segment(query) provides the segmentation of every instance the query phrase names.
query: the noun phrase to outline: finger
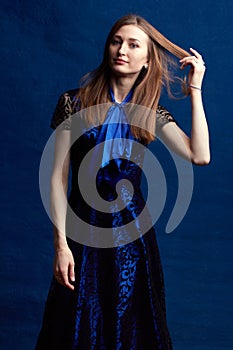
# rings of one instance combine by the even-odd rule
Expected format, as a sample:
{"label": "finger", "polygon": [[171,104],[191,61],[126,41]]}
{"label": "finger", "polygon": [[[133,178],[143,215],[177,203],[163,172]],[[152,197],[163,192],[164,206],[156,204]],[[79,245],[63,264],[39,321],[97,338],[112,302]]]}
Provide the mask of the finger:
{"label": "finger", "polygon": [[190,48],[190,50],[193,54],[194,52],[194,55],[198,58],[202,58],[201,54],[196,50],[192,48]]}
{"label": "finger", "polygon": [[64,275],[66,276],[63,276],[63,285],[68,288],[72,290],[74,290],[74,287],[69,281],[68,275]]}
{"label": "finger", "polygon": [[184,62],[180,62],[182,63],[180,67],[180,69],[185,69],[183,68],[187,67],[190,63],[186,61]]}
{"label": "finger", "polygon": [[58,283],[72,290],[74,290],[74,286],[69,282],[69,280],[68,276],[66,272],[59,271],[57,270],[54,274],[54,276]]}
{"label": "finger", "polygon": [[72,282],[76,281],[75,280],[75,275],[74,264],[70,264],[68,270],[69,277]]}
{"label": "finger", "polygon": [[196,59],[197,57],[197,63],[202,64],[200,65],[205,65],[205,63],[202,56],[199,52],[192,48],[190,48],[190,51],[194,53],[195,57]]}
{"label": "finger", "polygon": [[182,63],[183,61],[183,63],[187,62],[191,62],[189,61],[193,60],[195,61],[198,62],[198,58],[195,56],[189,56],[185,57],[179,61]]}
{"label": "finger", "polygon": [[182,63],[180,67],[180,69],[184,69],[186,67],[190,65],[194,66],[195,63],[193,58],[187,58],[187,59],[180,61]]}
{"label": "finger", "polygon": [[188,65],[195,63],[197,63],[197,58],[194,56],[188,56],[190,57],[186,57],[180,60],[179,62],[182,64],[181,67],[182,68],[186,67]]}
{"label": "finger", "polygon": [[60,275],[55,275],[55,278],[58,283],[62,285],[64,285],[63,277]]}
{"label": "finger", "polygon": [[72,290],[74,290],[74,287],[69,281],[68,275],[64,274],[62,275],[56,275],[55,277],[58,283]]}
{"label": "finger", "polygon": [[180,60],[180,63],[182,63],[181,68],[182,69],[188,65],[192,65],[193,67],[198,68],[198,66],[202,70],[204,66],[204,62],[203,62],[202,58],[200,59],[195,56],[191,56],[187,57],[183,58],[185,59]]}

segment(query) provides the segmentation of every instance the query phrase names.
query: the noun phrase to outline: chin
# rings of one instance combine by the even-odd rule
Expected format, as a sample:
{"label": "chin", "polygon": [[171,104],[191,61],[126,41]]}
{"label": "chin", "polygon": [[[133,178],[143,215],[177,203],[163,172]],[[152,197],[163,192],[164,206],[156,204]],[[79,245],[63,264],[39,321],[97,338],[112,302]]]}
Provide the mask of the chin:
{"label": "chin", "polygon": [[116,76],[129,77],[138,76],[139,72],[138,70],[138,72],[132,71],[125,69],[122,68],[124,67],[117,67],[113,66],[115,67],[110,67],[112,74]]}

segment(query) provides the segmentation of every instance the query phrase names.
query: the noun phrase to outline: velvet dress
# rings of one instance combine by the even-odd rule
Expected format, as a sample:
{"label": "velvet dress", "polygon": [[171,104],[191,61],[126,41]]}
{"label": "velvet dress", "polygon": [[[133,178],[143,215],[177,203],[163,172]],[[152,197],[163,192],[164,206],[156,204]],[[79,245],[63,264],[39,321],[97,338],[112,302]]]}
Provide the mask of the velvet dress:
{"label": "velvet dress", "polygon": [[[53,276],[48,295],[43,318],[42,326],[37,341],[36,350],[171,350],[172,346],[166,319],[164,280],[160,257],[153,226],[144,234],[140,234],[142,223],[137,218],[145,206],[145,201],[142,195],[140,185],[142,171],[140,165],[143,160],[143,156],[138,139],[132,146],[131,141],[135,141],[127,124],[119,125],[119,118],[126,118],[121,108],[132,98],[132,91],[120,105],[115,101],[111,90],[112,108],[106,118],[115,118],[115,111],[119,111],[113,124],[106,123],[99,127],[88,128],[72,146],[70,151],[72,179],[68,202],[73,211],[85,222],[92,226],[107,228],[112,231],[117,242],[116,246],[102,247],[79,243],[77,236],[68,236],[67,241],[75,259],[75,289],[72,291],[59,284]],[[77,178],[80,165],[86,153],[105,140],[109,140],[111,147],[103,148],[101,155],[103,167],[99,170],[96,179],[97,186],[100,196],[110,203],[116,198],[116,184],[121,180],[126,178],[133,185],[133,197],[130,193],[132,189],[124,182],[118,189],[118,200],[124,204],[122,209],[106,213],[88,205],[82,195],[77,185]],[[51,125],[54,129],[63,122],[65,128],[70,129],[70,119],[75,119],[74,108],[77,90],[70,90],[60,97],[52,119]],[[108,160],[106,152],[120,147],[111,141],[114,137],[119,139],[124,137],[130,141],[120,146],[124,148],[123,152],[130,153],[130,159],[126,156]],[[158,106],[156,123],[160,127],[175,120],[164,107]],[[130,237],[131,233],[127,231],[127,224],[134,219],[134,228],[138,233],[138,239],[129,239],[129,243],[123,244],[125,237]],[[150,222],[149,211],[144,217],[145,221]],[[71,229],[79,231],[77,227],[69,227],[69,233]],[[97,158],[94,153],[93,162]]]}

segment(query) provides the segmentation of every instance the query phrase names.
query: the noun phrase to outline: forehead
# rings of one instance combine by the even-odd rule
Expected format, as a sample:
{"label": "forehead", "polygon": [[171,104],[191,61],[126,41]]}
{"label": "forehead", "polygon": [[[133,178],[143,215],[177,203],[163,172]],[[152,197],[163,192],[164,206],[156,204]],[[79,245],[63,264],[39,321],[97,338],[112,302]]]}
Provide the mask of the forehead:
{"label": "forehead", "polygon": [[147,34],[142,30],[138,27],[134,25],[124,25],[113,35],[115,36],[119,36],[126,40],[129,39],[136,39],[140,41],[141,42],[145,42],[147,43],[149,38]]}

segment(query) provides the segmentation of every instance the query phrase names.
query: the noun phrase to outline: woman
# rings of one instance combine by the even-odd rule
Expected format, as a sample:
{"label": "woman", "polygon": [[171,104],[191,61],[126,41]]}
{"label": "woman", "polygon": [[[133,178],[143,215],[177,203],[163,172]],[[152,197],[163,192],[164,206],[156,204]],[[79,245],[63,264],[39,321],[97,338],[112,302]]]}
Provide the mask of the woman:
{"label": "woman", "polygon": [[[137,219],[145,204],[140,189],[141,164],[143,156],[140,147],[148,144],[155,139],[154,130],[171,149],[194,164],[204,165],[209,163],[210,159],[208,129],[202,102],[201,89],[205,68],[201,55],[192,48],[189,53],[169,41],[143,18],[133,15],[128,15],[118,20],[113,27],[107,39],[102,63],[96,70],[85,77],[83,87],[70,91],[61,96],[53,117],[51,125],[56,131],[55,159],[51,181],[51,208],[54,226],[54,242],[55,246],[54,275],[47,301],[42,328],[37,343],[36,349],[86,350],[91,349],[116,350],[173,349],[167,326],[164,293],[164,282],[159,253],[153,228],[142,223],[150,221],[149,213],[144,214],[143,220]],[[187,90],[191,100],[192,128],[190,138],[179,128],[174,119],[166,109],[158,105],[163,84],[170,90],[171,75],[169,71],[171,53],[180,59],[181,69],[190,66]],[[78,173],[85,154],[100,145],[104,145],[102,149],[92,155],[91,161],[95,166],[101,164],[96,179],[99,195],[110,204],[116,200],[117,194],[119,200],[115,209],[106,213],[86,204],[80,189],[77,185]],[[61,191],[67,193],[70,164],[72,168],[72,183],[68,203],[74,213],[90,226],[90,231],[95,226],[112,230],[113,244],[106,245],[78,243],[82,228],[70,223],[71,217],[67,210],[67,204]],[[146,115],[136,112],[132,115],[140,115],[140,122],[122,123],[135,109],[130,108],[126,113],[128,102],[130,107],[136,104],[151,112]],[[82,127],[83,119],[77,111],[87,110],[85,117],[86,126],[81,137],[72,139],[72,131]],[[107,107],[107,114],[99,112],[93,117],[91,106],[103,105]],[[116,186],[124,177],[134,184],[134,194],[127,183],[120,183],[116,194]],[[137,240],[127,228],[128,223],[133,220],[133,229],[138,232]],[[86,166],[87,183],[91,185],[92,168]],[[71,236],[76,229],[77,235]],[[113,142],[120,139],[118,144]]]}

